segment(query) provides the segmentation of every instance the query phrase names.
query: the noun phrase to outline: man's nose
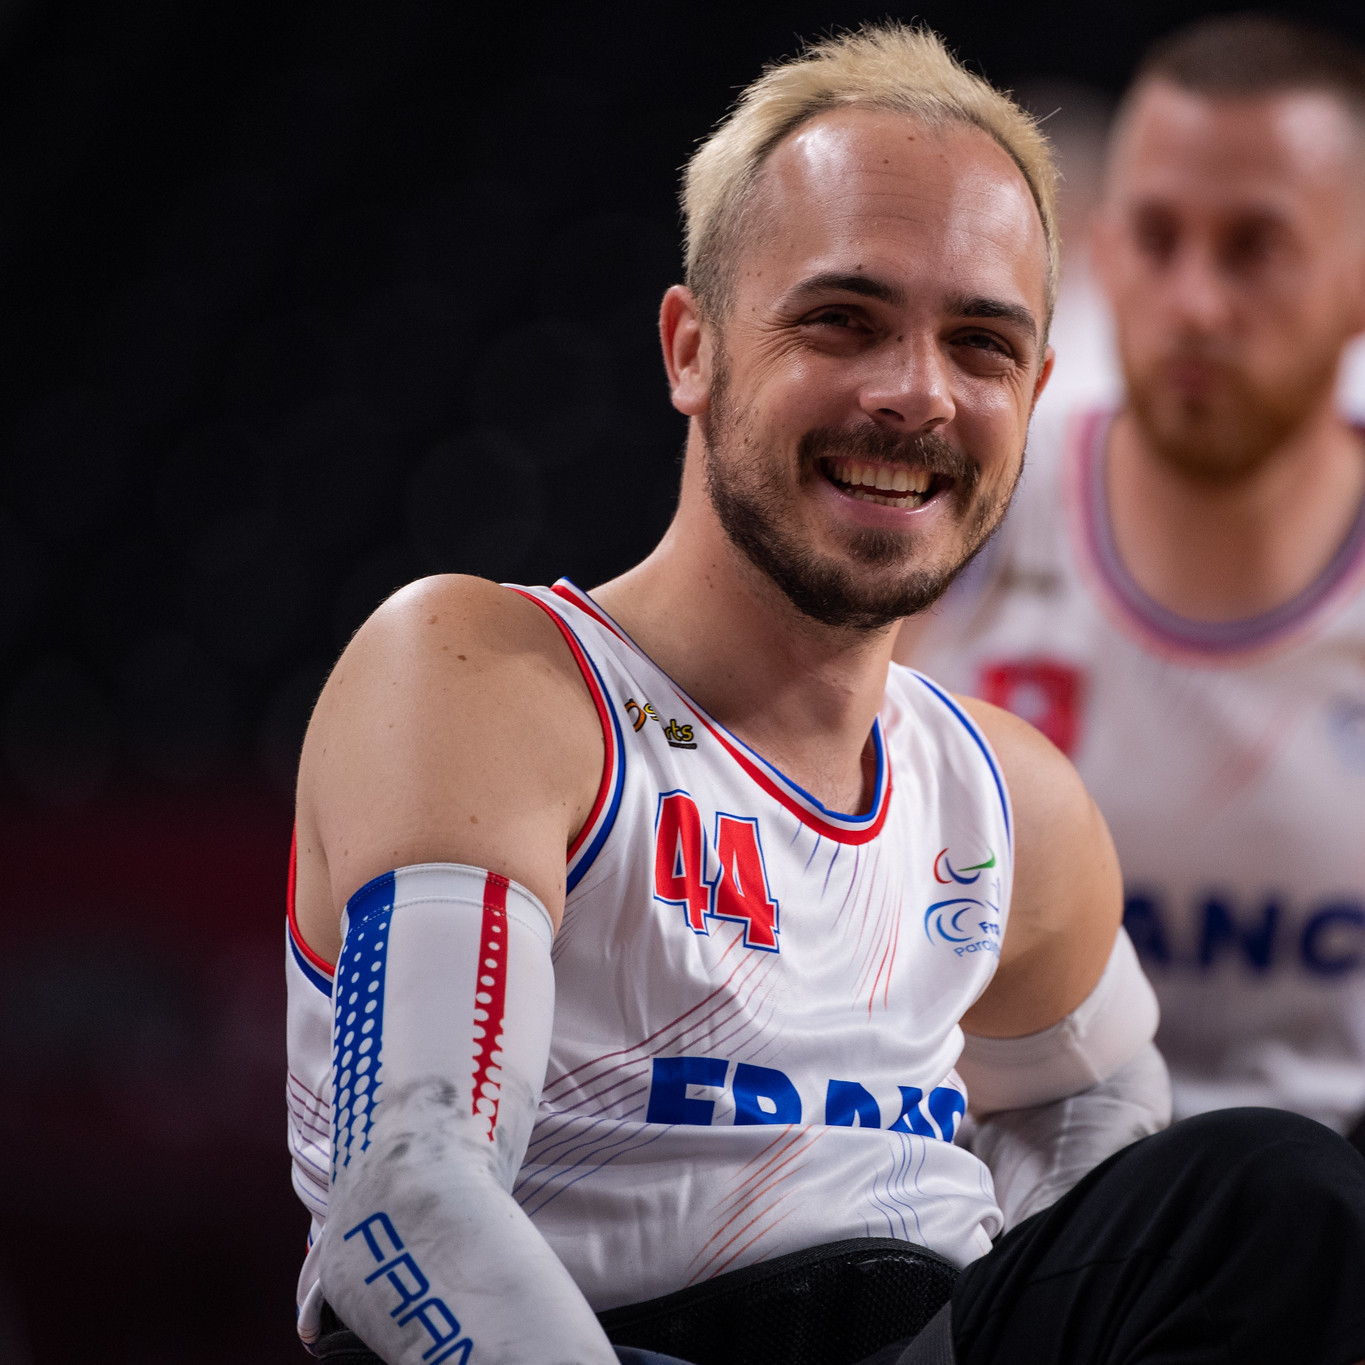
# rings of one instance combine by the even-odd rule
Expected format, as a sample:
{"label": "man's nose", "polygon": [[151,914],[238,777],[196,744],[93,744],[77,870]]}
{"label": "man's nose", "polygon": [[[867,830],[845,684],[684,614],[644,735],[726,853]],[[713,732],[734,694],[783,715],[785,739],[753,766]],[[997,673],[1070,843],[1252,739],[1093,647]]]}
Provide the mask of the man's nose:
{"label": "man's nose", "polygon": [[1209,245],[1191,243],[1177,254],[1165,282],[1168,306],[1174,316],[1189,330],[1203,334],[1218,332],[1228,325],[1232,312],[1232,298],[1229,283],[1224,277],[1215,253]]}
{"label": "man's nose", "polygon": [[956,414],[947,361],[935,338],[900,336],[881,347],[859,394],[861,409],[880,423],[902,432],[923,433],[935,430],[951,422]]}

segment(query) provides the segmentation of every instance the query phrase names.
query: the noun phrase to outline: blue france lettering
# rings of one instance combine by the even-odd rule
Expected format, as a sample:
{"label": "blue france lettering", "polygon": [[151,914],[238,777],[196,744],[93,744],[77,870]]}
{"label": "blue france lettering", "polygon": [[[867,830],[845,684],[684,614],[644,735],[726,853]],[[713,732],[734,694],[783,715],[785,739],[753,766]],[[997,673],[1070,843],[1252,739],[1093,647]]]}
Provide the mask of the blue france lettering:
{"label": "blue france lettering", "polygon": [[1272,901],[1263,906],[1259,921],[1239,917],[1224,899],[1211,897],[1203,902],[1201,909],[1201,926],[1198,951],[1198,964],[1202,970],[1209,971],[1223,955],[1236,956],[1239,950],[1244,964],[1259,975],[1265,973],[1272,966],[1281,914],[1279,905]]}
{"label": "blue france lettering", "polygon": [[[431,1288],[429,1282],[409,1253],[404,1252],[382,1266],[364,1279],[366,1284],[371,1284],[381,1276],[385,1276],[399,1295],[399,1305],[389,1314],[394,1317],[414,1302],[420,1302]],[[411,1284],[403,1282],[405,1274],[411,1277]]]}
{"label": "blue france lettering", "polygon": [[[734,1101],[734,1126],[800,1124],[805,1112],[801,1096],[792,1079],[779,1069],[744,1063],[736,1063],[730,1076],[730,1063],[722,1058],[688,1056],[653,1059],[651,1085],[646,1114],[647,1123],[710,1126],[714,1121],[716,1100],[728,1089]],[[948,1085],[933,1088],[927,1098],[920,1087],[897,1086],[898,1098],[889,1130],[951,1142],[967,1103],[962,1091]],[[824,1121],[827,1126],[883,1128],[882,1104],[868,1087],[854,1080],[832,1079],[825,1084]],[[716,1099],[688,1095],[689,1087],[715,1090]]]}
{"label": "blue france lettering", "polygon": [[1151,894],[1128,894],[1125,899],[1124,925],[1144,966],[1169,966],[1173,959],[1166,931],[1161,903]]}
{"label": "blue france lettering", "polygon": [[1256,977],[1295,968],[1313,976],[1330,978],[1365,971],[1365,904],[1354,901],[1331,902],[1299,915],[1280,898],[1268,897],[1253,910],[1238,904],[1226,894],[1204,896],[1193,903],[1188,918],[1173,914],[1165,895],[1149,887],[1126,896],[1124,924],[1145,967],[1150,971],[1181,969],[1207,974],[1223,970],[1238,970]]}
{"label": "blue france lettering", "polygon": [[881,1109],[874,1096],[863,1086],[856,1082],[836,1080],[829,1080],[826,1092],[825,1119],[826,1125],[837,1126],[881,1128]]}
{"label": "blue france lettering", "polygon": [[958,1121],[966,1111],[966,1097],[954,1087],[935,1087],[930,1093],[928,1103],[930,1115],[937,1124],[945,1141],[952,1142]]}
{"label": "blue france lettering", "polygon": [[927,1116],[920,1109],[923,1093],[919,1087],[898,1086],[901,1097],[901,1111],[898,1117],[890,1126],[890,1131],[909,1132],[928,1137],[938,1136]]}
{"label": "blue france lettering", "polygon": [[710,1126],[714,1110],[714,1100],[688,1097],[686,1092],[689,1086],[723,1089],[729,1062],[718,1058],[681,1056],[668,1058],[655,1058],[646,1121],[653,1123]]}
{"label": "blue france lettering", "polygon": [[[378,1210],[344,1234],[344,1241],[361,1234],[373,1259],[382,1263],[364,1280],[367,1286],[382,1278],[397,1293],[399,1302],[389,1311],[400,1327],[417,1320],[433,1341],[420,1358],[429,1365],[458,1360],[459,1365],[465,1365],[473,1349],[472,1339],[462,1334],[459,1320],[440,1298],[429,1294],[430,1282],[411,1254],[407,1252],[393,1223],[386,1213]],[[381,1246],[380,1236],[388,1243]]]}
{"label": "blue france lettering", "polygon": [[387,1215],[381,1211],[371,1215],[344,1235],[344,1240],[348,1240],[359,1233],[363,1235],[373,1258],[382,1262],[391,1253],[382,1250],[371,1227],[377,1224],[380,1230],[387,1239],[392,1251],[402,1251],[403,1244]]}
{"label": "blue france lettering", "polygon": [[1365,959],[1365,911],[1361,906],[1352,904],[1327,905],[1305,922],[1300,941],[1300,953],[1305,966],[1319,975],[1336,976],[1360,970]]}
{"label": "blue france lettering", "polygon": [[800,1096],[789,1078],[779,1070],[741,1063],[736,1066],[732,1089],[735,1105],[734,1125],[777,1124],[792,1124],[801,1122],[802,1110]]}

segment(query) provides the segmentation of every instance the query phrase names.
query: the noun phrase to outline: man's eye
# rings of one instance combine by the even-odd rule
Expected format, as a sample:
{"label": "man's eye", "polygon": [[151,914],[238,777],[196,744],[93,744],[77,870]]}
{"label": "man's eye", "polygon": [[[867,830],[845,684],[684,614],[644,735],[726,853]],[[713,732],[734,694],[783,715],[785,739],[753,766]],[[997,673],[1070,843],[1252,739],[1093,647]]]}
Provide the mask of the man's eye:
{"label": "man's eye", "polygon": [[1175,225],[1163,215],[1153,214],[1141,214],[1133,224],[1133,239],[1139,251],[1156,262],[1163,263],[1169,260],[1175,250],[1177,242],[1177,231]]}
{"label": "man's eye", "polygon": [[856,326],[856,320],[851,312],[835,309],[829,309],[810,316],[807,320],[808,325],[828,326],[842,329]]}
{"label": "man's eye", "polygon": [[990,333],[980,332],[972,332],[961,335],[957,338],[959,344],[981,350],[994,351],[1002,355],[1010,355],[1009,351],[999,338]]}
{"label": "man's eye", "polygon": [[1281,244],[1279,235],[1271,225],[1254,223],[1242,225],[1228,235],[1222,246],[1221,254],[1227,267],[1234,271],[1249,271],[1263,265],[1272,258]]}

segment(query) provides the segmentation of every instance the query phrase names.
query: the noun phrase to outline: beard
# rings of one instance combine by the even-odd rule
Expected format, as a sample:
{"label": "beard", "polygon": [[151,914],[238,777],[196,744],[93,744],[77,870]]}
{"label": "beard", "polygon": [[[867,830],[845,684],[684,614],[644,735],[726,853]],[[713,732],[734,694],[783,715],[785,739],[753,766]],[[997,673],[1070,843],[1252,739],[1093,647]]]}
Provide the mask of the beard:
{"label": "beard", "polygon": [[961,532],[956,554],[945,564],[916,563],[924,539],[915,532],[857,528],[843,533],[844,556],[823,555],[802,541],[789,512],[793,493],[780,452],[743,431],[729,400],[726,368],[717,368],[702,429],[707,491],[721,526],[734,546],[805,616],[826,626],[871,633],[925,609],[938,599],[994,533],[1006,510],[1019,472],[1004,491],[988,497],[979,493],[980,467],[936,432],[905,437],[879,427],[817,428],[803,434],[797,445],[799,485],[824,477],[819,464],[826,458],[840,457],[921,467],[952,481],[951,488],[938,496],[950,497]]}
{"label": "beard", "polygon": [[1156,454],[1170,467],[1191,480],[1207,484],[1233,484],[1253,476],[1268,463],[1296,429],[1320,406],[1336,381],[1340,347],[1335,338],[1330,348],[1311,348],[1297,356],[1283,355],[1271,383],[1257,381],[1241,366],[1199,350],[1177,352],[1176,359],[1186,356],[1216,369],[1220,382],[1207,396],[1195,397],[1174,393],[1162,379],[1155,365],[1139,366],[1125,347],[1121,349],[1129,405],[1140,430]]}

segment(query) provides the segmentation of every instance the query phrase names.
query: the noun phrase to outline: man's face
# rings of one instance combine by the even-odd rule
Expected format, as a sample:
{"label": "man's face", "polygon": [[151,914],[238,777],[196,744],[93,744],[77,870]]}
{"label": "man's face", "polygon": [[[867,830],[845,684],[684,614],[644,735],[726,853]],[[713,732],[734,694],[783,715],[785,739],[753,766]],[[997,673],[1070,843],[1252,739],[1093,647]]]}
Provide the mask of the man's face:
{"label": "man's face", "polygon": [[1289,92],[1254,98],[1210,98],[1155,80],[1139,91],[1115,143],[1106,201],[1096,225],[1097,260],[1115,310],[1118,341],[1132,412],[1152,447],[1176,468],[1204,480],[1235,480],[1254,471],[1331,395],[1343,343],[1363,324],[1365,202],[1358,137],[1341,105],[1325,93]]}
{"label": "man's face", "polygon": [[732,542],[806,614],[827,624],[873,630],[927,606],[988,537],[1003,514],[1021,466],[1029,414],[1043,378],[1046,254],[1042,227],[1026,183],[1006,153],[979,130],[955,126],[933,132],[901,114],[843,110],[808,123],[773,152],[762,173],[747,240],[734,265],[731,305],[715,345],[709,405],[701,416],[711,501]]}

